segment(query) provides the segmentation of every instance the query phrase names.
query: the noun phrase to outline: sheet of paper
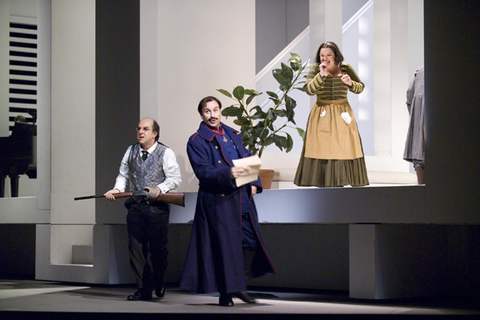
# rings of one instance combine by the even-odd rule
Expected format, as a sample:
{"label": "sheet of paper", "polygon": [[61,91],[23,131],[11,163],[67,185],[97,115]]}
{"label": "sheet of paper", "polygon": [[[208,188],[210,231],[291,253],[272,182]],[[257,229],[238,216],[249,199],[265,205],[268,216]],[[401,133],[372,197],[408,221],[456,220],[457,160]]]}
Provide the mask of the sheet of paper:
{"label": "sheet of paper", "polygon": [[241,176],[236,178],[236,182],[237,188],[245,184],[249,183],[258,179],[258,175],[261,164],[260,158],[256,155],[253,156],[234,160],[233,161],[234,166],[244,167],[247,171]]}

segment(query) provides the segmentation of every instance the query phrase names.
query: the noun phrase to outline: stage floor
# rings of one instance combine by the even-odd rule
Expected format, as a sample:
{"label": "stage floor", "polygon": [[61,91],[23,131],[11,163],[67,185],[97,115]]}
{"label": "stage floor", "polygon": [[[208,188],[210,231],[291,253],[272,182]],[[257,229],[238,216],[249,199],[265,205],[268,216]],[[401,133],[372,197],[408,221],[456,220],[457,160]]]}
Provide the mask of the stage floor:
{"label": "stage floor", "polygon": [[262,318],[286,318],[290,316],[309,318],[313,315],[338,316],[352,316],[356,315],[377,316],[393,315],[400,316],[436,315],[445,316],[480,315],[480,298],[440,298],[369,301],[350,299],[347,292],[323,292],[279,291],[268,289],[254,288],[248,292],[257,300],[257,304],[246,304],[234,298],[235,307],[218,307],[218,294],[194,294],[180,291],[177,287],[167,287],[167,293],[163,299],[154,299],[148,302],[138,301],[127,301],[125,297],[135,291],[135,286],[113,286],[72,284],[55,282],[28,280],[0,280],[0,318],[4,319],[29,317],[37,319],[43,316],[51,319],[70,318],[88,318],[103,317],[123,319],[146,316],[177,319],[179,315],[187,316],[191,319],[226,317],[230,318],[241,317],[247,319]]}

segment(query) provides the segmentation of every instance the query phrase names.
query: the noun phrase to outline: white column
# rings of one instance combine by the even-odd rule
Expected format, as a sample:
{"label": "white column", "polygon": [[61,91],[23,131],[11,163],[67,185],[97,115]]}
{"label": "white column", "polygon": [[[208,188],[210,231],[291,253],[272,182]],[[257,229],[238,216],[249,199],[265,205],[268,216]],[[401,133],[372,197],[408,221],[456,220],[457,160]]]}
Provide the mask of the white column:
{"label": "white column", "polygon": [[423,28],[424,20],[424,5],[423,0],[408,0],[408,39],[409,43],[408,47],[409,53],[409,82],[413,79],[414,73],[420,66],[424,64],[424,26]]}
{"label": "white column", "polygon": [[53,1],[52,3],[52,62],[51,79],[52,83],[51,104],[51,164],[52,168],[51,181],[52,185],[51,196],[51,263],[71,263],[72,255],[72,244],[92,244],[93,230],[92,226],[95,222],[95,201],[73,201],[75,196],[95,193],[95,1]]}
{"label": "white column", "polygon": [[342,1],[330,0],[310,0],[310,46],[312,61],[314,61],[316,52],[321,43],[328,41],[333,41],[342,49]]}
{"label": "white column", "polygon": [[408,59],[408,11],[407,0],[383,0],[374,2],[374,35],[375,39],[374,50],[374,60],[375,68],[374,73],[375,95],[374,101],[375,117],[375,156],[398,159],[402,159],[403,151],[408,123],[408,113],[405,106],[405,92],[408,87],[408,74],[409,70]]}
{"label": "white column", "polygon": [[44,40],[39,42],[38,72],[39,76],[39,84],[37,110],[40,117],[37,118],[37,182],[37,209],[42,210],[50,210],[51,190],[51,141],[50,137],[51,119],[51,27],[51,0],[41,0],[38,7],[39,11],[39,26],[38,35]]}
{"label": "white column", "polygon": [[392,68],[391,83],[391,111],[391,131],[392,133],[391,150],[392,157],[396,159],[403,159],[403,155],[409,120],[409,115],[405,104],[406,98],[406,93],[409,83],[409,59],[408,18],[408,0],[391,0],[391,49],[392,47],[390,63]]}
{"label": "white column", "polygon": [[[310,30],[310,55],[311,63],[315,64],[316,54],[319,46],[326,41],[334,41],[339,47],[341,51],[342,47],[342,1],[330,0],[310,0],[309,14]],[[314,104],[316,100],[316,96],[310,97],[310,106]]]}

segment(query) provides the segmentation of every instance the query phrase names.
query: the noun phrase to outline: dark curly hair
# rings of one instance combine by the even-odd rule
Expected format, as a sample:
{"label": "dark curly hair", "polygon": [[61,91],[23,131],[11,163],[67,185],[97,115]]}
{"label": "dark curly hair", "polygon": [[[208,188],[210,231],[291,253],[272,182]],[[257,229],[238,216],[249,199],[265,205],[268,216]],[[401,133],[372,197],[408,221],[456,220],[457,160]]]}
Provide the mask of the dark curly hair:
{"label": "dark curly hair", "polygon": [[319,55],[322,48],[330,48],[333,52],[335,56],[335,64],[339,65],[338,64],[344,61],[344,58],[340,50],[336,44],[334,42],[330,41],[325,41],[327,42],[322,43],[318,49],[316,55],[316,63],[321,63]]}

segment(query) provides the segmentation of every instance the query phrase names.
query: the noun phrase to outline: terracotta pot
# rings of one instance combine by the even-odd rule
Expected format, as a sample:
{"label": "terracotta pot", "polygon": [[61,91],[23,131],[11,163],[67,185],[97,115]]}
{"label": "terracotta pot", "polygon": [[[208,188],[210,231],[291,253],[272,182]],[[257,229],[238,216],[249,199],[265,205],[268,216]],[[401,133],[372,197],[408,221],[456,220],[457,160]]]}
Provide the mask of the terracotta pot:
{"label": "terracotta pot", "polygon": [[263,188],[264,189],[271,189],[271,187],[275,172],[274,170],[266,169],[260,169],[259,172],[259,176],[261,180]]}

